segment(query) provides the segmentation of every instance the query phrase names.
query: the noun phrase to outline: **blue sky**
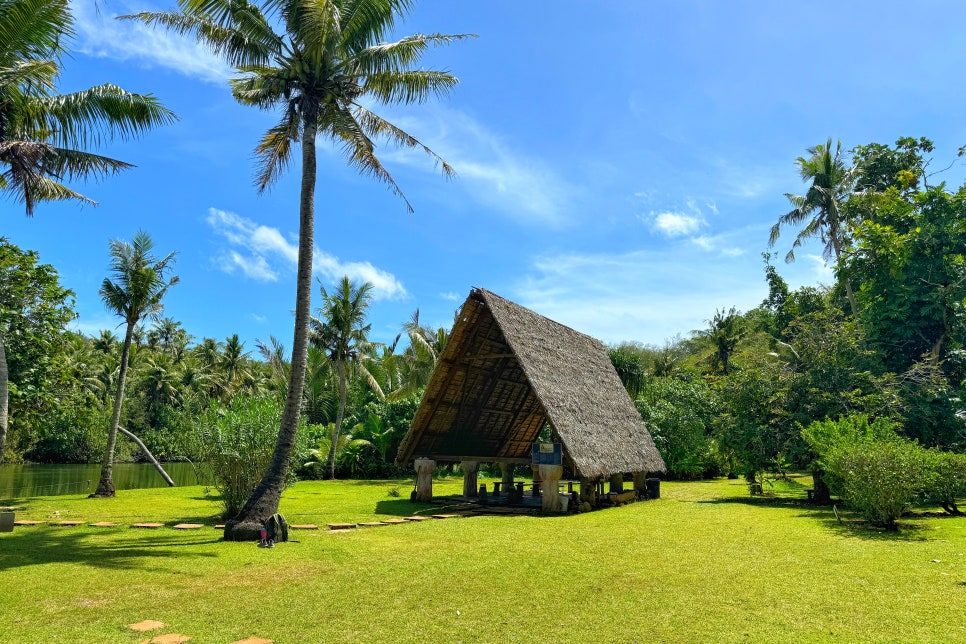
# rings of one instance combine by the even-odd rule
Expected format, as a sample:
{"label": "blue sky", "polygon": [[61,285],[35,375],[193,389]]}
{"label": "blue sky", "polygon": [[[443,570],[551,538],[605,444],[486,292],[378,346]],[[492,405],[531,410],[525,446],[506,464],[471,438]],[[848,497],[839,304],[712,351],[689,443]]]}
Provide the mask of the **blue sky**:
{"label": "blue sky", "polygon": [[[892,144],[900,136],[926,136],[937,142],[934,168],[955,165],[934,179],[960,185],[964,167],[954,154],[966,141],[966,119],[962,118],[965,4],[936,1],[914,6],[893,2],[571,1],[537,2],[424,0],[398,33],[476,33],[480,37],[433,51],[425,66],[450,69],[462,81],[450,98],[414,108],[382,108],[380,112],[424,141],[454,166],[459,176],[447,182],[424,155],[387,148],[379,152],[416,210],[413,215],[383,186],[352,172],[337,151],[320,140],[315,275],[328,285],[344,275],[374,282],[376,298],[371,307],[372,339],[390,342],[417,307],[424,322],[447,327],[472,286],[482,286],[606,342],[637,341],[656,345],[704,326],[718,307],[755,307],[766,294],[761,259],[772,223],[790,208],[783,194],[804,191],[793,160],[830,136],[849,147],[874,141]],[[166,312],[195,336],[221,339],[237,331],[251,349],[271,335],[291,346],[299,169],[295,166],[267,195],[256,195],[251,150],[274,116],[236,105],[225,82],[231,71],[195,45],[131,23],[113,21],[110,16],[174,4],[128,0],[75,1],[78,32],[60,84],[64,93],[109,81],[135,92],[153,93],[181,117],[177,124],[98,150],[138,166],[103,182],[78,187],[101,205],[43,204],[31,220],[10,200],[1,201],[4,236],[57,267],[63,283],[77,293],[78,328],[88,334],[116,326],[96,292],[108,269],[108,239],[130,239],[139,228],[153,235],[159,254],[177,250],[178,283],[166,299]],[[778,269],[793,286],[830,281],[816,245]],[[785,231],[775,250],[783,257],[796,231]]]}

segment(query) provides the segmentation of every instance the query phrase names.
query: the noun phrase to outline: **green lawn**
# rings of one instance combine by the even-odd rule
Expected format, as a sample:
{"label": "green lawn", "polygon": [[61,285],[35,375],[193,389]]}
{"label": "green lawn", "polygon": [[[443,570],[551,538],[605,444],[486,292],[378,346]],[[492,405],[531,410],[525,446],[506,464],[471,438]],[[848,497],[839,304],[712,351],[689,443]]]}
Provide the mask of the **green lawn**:
{"label": "green lawn", "polygon": [[[369,521],[412,513],[409,482],[301,482],[286,493],[281,509],[291,523],[318,523],[323,530],[293,532],[294,541],[269,550],[248,543],[222,543],[219,531],[134,530],[127,525],[136,521],[215,523],[216,504],[200,487],[122,492],[110,501],[57,496],[19,501],[18,519],[119,521],[118,528],[21,527],[0,536],[0,642],[142,642],[149,636],[128,631],[124,625],[147,619],[163,621],[167,628],[150,634],[183,633],[196,642],[226,643],[256,635],[281,643],[312,642],[966,642],[966,518],[912,517],[898,534],[874,531],[796,501],[805,496],[798,482],[779,486],[773,498],[751,499],[740,480],[662,484],[662,499],[573,516],[476,517],[329,533],[324,523]],[[437,492],[457,492],[462,484],[454,480],[436,483]],[[402,498],[387,495],[395,486]]]}

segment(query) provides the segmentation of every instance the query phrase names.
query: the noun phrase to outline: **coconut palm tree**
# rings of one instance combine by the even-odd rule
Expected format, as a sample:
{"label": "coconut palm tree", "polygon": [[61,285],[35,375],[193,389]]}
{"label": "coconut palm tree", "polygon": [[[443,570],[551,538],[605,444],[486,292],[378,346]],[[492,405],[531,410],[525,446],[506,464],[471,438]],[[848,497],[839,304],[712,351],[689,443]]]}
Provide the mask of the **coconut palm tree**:
{"label": "coconut palm tree", "polygon": [[234,97],[242,104],[278,112],[280,120],[263,135],[255,150],[258,166],[255,182],[260,193],[271,187],[292,161],[295,146],[301,146],[301,177],[299,215],[299,241],[294,332],[289,384],[275,454],[262,480],[238,516],[226,524],[226,539],[257,539],[264,521],[276,513],[294,443],[302,400],[310,317],[316,171],[316,139],[320,134],[340,146],[350,166],[385,183],[412,210],[395,181],[376,154],[376,140],[383,139],[401,146],[424,150],[449,176],[453,169],[417,139],[369,109],[372,105],[420,103],[453,89],[458,80],[448,72],[413,68],[431,46],[449,43],[468,36],[416,35],[386,43],[397,19],[405,17],[416,3],[408,0],[178,0],[179,12],[143,13],[128,17],[193,36],[224,57],[240,74],[230,81]]}
{"label": "coconut palm tree", "polygon": [[365,323],[368,307],[371,301],[373,285],[367,281],[358,285],[344,276],[333,293],[328,293],[323,284],[320,288],[323,302],[319,310],[319,317],[312,319],[311,343],[326,355],[336,375],[339,395],[331,448],[328,456],[326,478],[335,478],[335,448],[339,441],[347,400],[347,383],[350,376],[361,375],[380,398],[384,397],[380,387],[365,365],[372,346],[367,337],[371,325]]}
{"label": "coconut palm tree", "polygon": [[105,277],[99,292],[109,310],[122,318],[127,327],[122,349],[107,447],[98,486],[93,496],[102,497],[114,497],[115,491],[112,476],[116,438],[119,424],[130,352],[135,326],[145,317],[157,315],[163,308],[162,299],[170,287],[178,282],[178,276],[167,277],[167,273],[174,259],[174,252],[159,260],[152,254],[153,242],[147,233],[139,231],[130,242],[115,240],[110,241],[111,271],[113,279]]}
{"label": "coconut palm tree", "polygon": [[[770,231],[769,246],[773,246],[778,239],[782,225],[803,226],[797,235],[791,249],[786,256],[786,262],[795,261],[794,251],[810,238],[819,237],[824,245],[823,257],[827,260],[833,256],[838,264],[848,242],[847,224],[843,206],[854,190],[859,176],[858,166],[847,167],[839,141],[833,154],[831,150],[832,142],[830,137],[825,145],[819,144],[808,149],[809,158],[799,157],[796,161],[803,181],[812,182],[805,195],[785,194],[795,208],[779,218]],[[852,314],[856,314],[856,304],[850,282],[846,275],[844,283]]]}
{"label": "coconut palm tree", "polygon": [[132,138],[154,127],[173,122],[177,118],[151,95],[132,94],[112,84],[103,84],[83,91],[61,95],[56,90],[60,59],[65,52],[64,46],[74,35],[69,0],[0,0],[0,190],[7,192],[24,205],[26,214],[31,217],[39,201],[74,200],[93,204],[97,203],[68,187],[64,182],[74,179],[97,179],[130,167],[128,163],[83,150],[109,138]]}

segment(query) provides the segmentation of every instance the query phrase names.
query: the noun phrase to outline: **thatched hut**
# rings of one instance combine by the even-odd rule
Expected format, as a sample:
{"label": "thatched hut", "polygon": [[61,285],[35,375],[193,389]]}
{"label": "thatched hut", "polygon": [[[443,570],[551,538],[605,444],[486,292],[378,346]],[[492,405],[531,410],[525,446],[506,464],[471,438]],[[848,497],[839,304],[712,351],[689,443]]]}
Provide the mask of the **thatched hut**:
{"label": "thatched hut", "polygon": [[[467,496],[475,494],[476,466],[482,462],[531,464],[531,449],[543,427],[549,424],[554,441],[563,445],[563,468],[581,481],[581,498],[591,501],[601,479],[612,477],[619,493],[623,474],[634,474],[636,487],[643,488],[645,474],[665,472],[665,466],[644,423],[618,377],[603,343],[483,289],[473,289],[461,309],[410,428],[397,453],[398,463],[417,458],[417,468],[429,469],[439,462],[461,462],[468,477],[463,488]],[[512,482],[512,467],[504,467],[504,473],[504,483]]]}

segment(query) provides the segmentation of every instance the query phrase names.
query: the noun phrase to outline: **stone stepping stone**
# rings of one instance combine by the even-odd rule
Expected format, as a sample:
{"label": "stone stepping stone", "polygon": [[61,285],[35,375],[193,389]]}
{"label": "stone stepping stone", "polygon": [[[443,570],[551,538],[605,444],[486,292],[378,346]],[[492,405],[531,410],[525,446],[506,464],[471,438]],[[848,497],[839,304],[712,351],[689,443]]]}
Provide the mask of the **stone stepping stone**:
{"label": "stone stepping stone", "polygon": [[381,522],[362,522],[358,524],[358,527],[362,528],[385,527],[388,525]]}
{"label": "stone stepping stone", "polygon": [[412,522],[416,522],[428,520],[430,519],[430,517],[424,516],[412,516],[408,517],[405,517],[404,520],[407,521]]}
{"label": "stone stepping stone", "polygon": [[382,521],[383,524],[390,525],[395,525],[407,523],[404,519],[387,519]]}
{"label": "stone stepping stone", "polygon": [[115,527],[119,525],[118,523],[112,522],[99,522],[95,523],[91,523],[90,526],[95,527]]}
{"label": "stone stepping stone", "polygon": [[356,524],[352,523],[329,523],[328,525],[329,529],[334,531],[339,530],[347,530],[356,528]]}
{"label": "stone stepping stone", "polygon": [[215,529],[224,530],[226,526],[225,524],[218,524],[214,526]]}
{"label": "stone stepping stone", "polygon": [[165,626],[162,622],[154,620],[143,620],[145,621],[127,625],[130,630],[141,632],[158,629]]}
{"label": "stone stepping stone", "polygon": [[190,641],[192,637],[180,634],[172,633],[170,634],[160,635],[141,642],[138,644],[178,644]]}
{"label": "stone stepping stone", "polygon": [[27,520],[18,520],[14,522],[14,526],[32,526],[47,523],[43,521]]}
{"label": "stone stepping stone", "polygon": [[14,512],[23,510],[25,508],[22,506],[0,506],[0,512]]}
{"label": "stone stepping stone", "polygon": [[232,644],[273,644],[273,640],[256,637],[250,637],[243,640],[239,640],[231,643]]}
{"label": "stone stepping stone", "polygon": [[50,524],[56,526],[69,527],[74,527],[86,524],[84,521],[65,520]]}
{"label": "stone stepping stone", "polygon": [[300,530],[318,530],[318,526],[315,524],[293,524],[289,525],[289,529]]}
{"label": "stone stepping stone", "polygon": [[433,519],[445,519],[458,518],[462,515],[456,514],[437,514],[432,516]]}
{"label": "stone stepping stone", "polygon": [[156,529],[163,527],[164,524],[160,523],[146,522],[141,523],[136,523],[131,525],[131,528]]}
{"label": "stone stepping stone", "polygon": [[205,526],[203,524],[185,523],[179,523],[181,524],[174,525],[173,528],[179,530],[193,530],[201,528]]}

